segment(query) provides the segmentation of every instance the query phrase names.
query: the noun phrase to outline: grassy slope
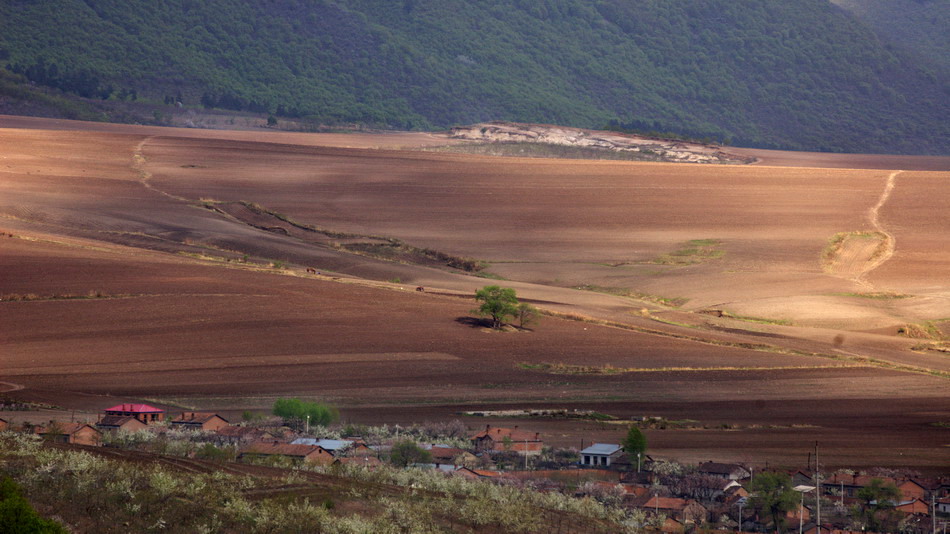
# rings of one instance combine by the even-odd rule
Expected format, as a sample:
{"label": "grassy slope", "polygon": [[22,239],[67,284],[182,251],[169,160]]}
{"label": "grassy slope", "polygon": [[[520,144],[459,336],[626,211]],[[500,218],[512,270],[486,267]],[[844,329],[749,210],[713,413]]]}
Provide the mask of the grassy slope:
{"label": "grassy slope", "polygon": [[315,116],[328,121],[358,121],[404,128],[429,128],[494,119],[599,127],[610,120],[732,139],[739,143],[821,150],[947,153],[950,149],[950,120],[945,87],[896,51],[888,49],[871,30],[825,0],[713,0],[689,2],[599,0],[463,1],[406,0],[397,2],[375,0],[259,2],[241,0],[122,2],[115,0],[73,0],[55,3],[3,3],[0,7],[0,61],[29,66],[43,58],[63,75],[85,70],[116,86],[158,99],[181,92],[186,104],[197,104],[203,94],[232,99],[231,105],[256,105],[270,112]]}

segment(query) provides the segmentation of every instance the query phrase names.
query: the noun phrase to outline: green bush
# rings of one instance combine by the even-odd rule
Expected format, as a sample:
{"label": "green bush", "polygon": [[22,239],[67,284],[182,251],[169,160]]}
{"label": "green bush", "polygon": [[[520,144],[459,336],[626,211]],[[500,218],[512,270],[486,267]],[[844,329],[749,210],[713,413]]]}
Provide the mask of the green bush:
{"label": "green bush", "polygon": [[67,532],[63,527],[54,521],[45,519],[39,516],[22,494],[20,488],[12,478],[5,476],[0,479],[0,534],[58,534]]}
{"label": "green bush", "polygon": [[297,423],[306,422],[311,425],[318,425],[325,426],[336,421],[340,417],[336,408],[327,404],[315,402],[309,402],[296,398],[282,398],[275,401],[273,408],[273,414],[283,418],[289,422]]}

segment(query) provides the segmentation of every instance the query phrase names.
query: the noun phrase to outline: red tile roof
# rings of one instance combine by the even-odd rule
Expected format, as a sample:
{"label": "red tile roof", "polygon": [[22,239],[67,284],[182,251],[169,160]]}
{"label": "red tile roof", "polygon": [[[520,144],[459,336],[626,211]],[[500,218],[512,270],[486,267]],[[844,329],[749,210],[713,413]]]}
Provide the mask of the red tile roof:
{"label": "red tile roof", "polygon": [[686,500],[677,498],[672,498],[652,496],[648,501],[641,506],[644,508],[654,508],[664,510],[671,510],[680,511],[684,509],[688,503]]}
{"label": "red tile roof", "polygon": [[145,404],[137,404],[129,403],[127,404],[122,404],[114,406],[105,410],[107,412],[119,412],[142,413],[164,413],[164,410]]}

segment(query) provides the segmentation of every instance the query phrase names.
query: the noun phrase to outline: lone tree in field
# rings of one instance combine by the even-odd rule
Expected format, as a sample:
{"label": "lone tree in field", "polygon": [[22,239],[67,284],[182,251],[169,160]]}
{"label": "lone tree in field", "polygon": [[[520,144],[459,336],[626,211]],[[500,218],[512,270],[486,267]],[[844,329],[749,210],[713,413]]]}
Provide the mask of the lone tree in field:
{"label": "lone tree in field", "polygon": [[514,289],[493,285],[491,286],[486,286],[476,292],[475,296],[475,300],[482,303],[479,308],[473,311],[473,312],[483,316],[490,316],[493,322],[492,327],[496,329],[501,328],[506,318],[511,317],[516,317],[519,313],[518,308],[519,304]]}

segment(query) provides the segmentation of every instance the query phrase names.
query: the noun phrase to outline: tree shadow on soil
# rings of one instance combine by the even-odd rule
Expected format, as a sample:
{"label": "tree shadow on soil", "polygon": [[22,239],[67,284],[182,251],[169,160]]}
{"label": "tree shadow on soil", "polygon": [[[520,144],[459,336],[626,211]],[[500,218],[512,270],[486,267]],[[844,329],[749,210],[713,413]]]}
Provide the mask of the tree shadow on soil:
{"label": "tree shadow on soil", "polygon": [[457,323],[475,328],[491,328],[493,325],[491,320],[489,319],[472,317],[468,316],[464,316],[454,319]]}

